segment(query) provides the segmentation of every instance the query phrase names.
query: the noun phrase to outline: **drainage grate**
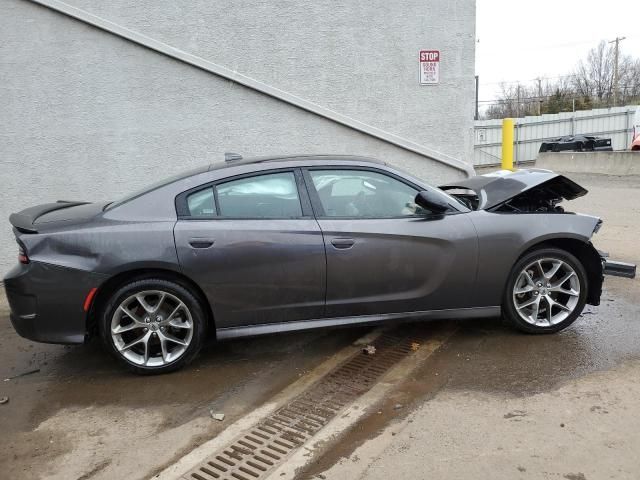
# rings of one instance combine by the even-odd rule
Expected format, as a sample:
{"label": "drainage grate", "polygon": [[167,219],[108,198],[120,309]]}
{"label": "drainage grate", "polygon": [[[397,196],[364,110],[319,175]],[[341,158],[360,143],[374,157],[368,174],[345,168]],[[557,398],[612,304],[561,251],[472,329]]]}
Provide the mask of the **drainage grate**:
{"label": "drainage grate", "polygon": [[373,387],[378,378],[412,351],[412,341],[407,337],[384,333],[373,344],[376,350],[374,355],[357,354],[347,360],[289,403],[268,416],[240,436],[236,440],[207,459],[182,477],[185,480],[254,480],[266,477],[270,471],[284,462],[286,458],[337,415],[342,408]]}

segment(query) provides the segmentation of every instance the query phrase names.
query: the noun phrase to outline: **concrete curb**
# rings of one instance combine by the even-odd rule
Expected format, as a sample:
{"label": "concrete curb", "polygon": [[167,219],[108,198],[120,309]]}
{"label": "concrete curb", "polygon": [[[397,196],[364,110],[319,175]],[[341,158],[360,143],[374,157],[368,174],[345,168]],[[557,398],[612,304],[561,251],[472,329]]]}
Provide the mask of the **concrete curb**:
{"label": "concrete curb", "polygon": [[640,152],[622,151],[617,151],[613,152],[576,152],[542,153],[538,156],[535,166],[539,168],[570,173],[588,173],[612,175],[640,175]]}
{"label": "concrete curb", "polygon": [[166,467],[159,473],[150,478],[154,480],[176,480],[200,463],[210,455],[234,439],[237,435],[253,425],[262,418],[270,414],[306,389],[360,349],[360,345],[370,343],[383,332],[384,328],[378,328],[366,334],[351,345],[346,347],[318,365],[311,371],[287,387],[270,400],[247,415],[239,419],[216,436],[208,440],[170,465]]}

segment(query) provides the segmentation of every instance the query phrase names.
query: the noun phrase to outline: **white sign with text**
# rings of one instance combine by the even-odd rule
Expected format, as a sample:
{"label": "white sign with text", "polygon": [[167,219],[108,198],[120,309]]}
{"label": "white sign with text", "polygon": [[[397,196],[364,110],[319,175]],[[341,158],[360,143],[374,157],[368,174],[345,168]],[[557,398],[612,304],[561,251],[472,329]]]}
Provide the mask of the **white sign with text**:
{"label": "white sign with text", "polygon": [[439,69],[440,65],[440,50],[421,50],[419,53],[420,77],[420,85],[434,85],[439,83],[440,79],[440,73]]}

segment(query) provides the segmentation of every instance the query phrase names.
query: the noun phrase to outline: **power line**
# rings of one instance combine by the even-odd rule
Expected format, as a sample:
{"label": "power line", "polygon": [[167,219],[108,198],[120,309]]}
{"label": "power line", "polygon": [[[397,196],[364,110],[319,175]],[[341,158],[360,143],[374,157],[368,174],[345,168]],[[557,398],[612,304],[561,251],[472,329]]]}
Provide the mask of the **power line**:
{"label": "power line", "polygon": [[[630,89],[640,89],[640,82],[635,82],[631,83],[623,84],[618,85],[618,88],[623,90]],[[576,97],[582,97],[586,95],[574,91],[564,92],[560,91],[560,95],[572,95]],[[530,98],[551,97],[556,95],[556,91],[554,93],[542,95],[532,95],[525,97],[521,97],[525,99]],[[492,100],[479,100],[480,103],[484,103],[494,101]],[[612,88],[611,91],[605,93],[614,93]],[[511,99],[515,101],[515,98]]]}
{"label": "power line", "polygon": [[524,80],[502,81],[488,82],[480,83],[480,85],[484,85],[517,84],[521,84],[525,83],[538,81],[538,79],[543,80],[551,80],[563,78],[571,78],[579,76],[578,74],[568,74],[564,75],[552,76],[538,77]]}
{"label": "power line", "polygon": [[[564,48],[590,44],[591,46],[604,40],[601,38],[594,38],[587,40],[560,43],[540,44],[525,45],[519,44],[517,46],[519,50],[534,50],[538,51],[540,50]],[[478,36],[476,42],[482,48],[486,45],[493,45],[503,47],[502,43],[496,40],[485,42],[483,44],[481,36]]]}
{"label": "power line", "polygon": [[[547,99],[547,100],[556,96],[554,93],[549,95],[531,96],[527,97],[513,98],[506,99],[488,100],[478,100],[478,103],[485,104],[505,104],[528,103],[540,102],[541,101]],[[564,95],[560,95],[566,99],[580,99],[592,96],[586,95],[576,94],[572,92],[572,94]],[[619,87],[624,90],[632,87],[624,85]]]}

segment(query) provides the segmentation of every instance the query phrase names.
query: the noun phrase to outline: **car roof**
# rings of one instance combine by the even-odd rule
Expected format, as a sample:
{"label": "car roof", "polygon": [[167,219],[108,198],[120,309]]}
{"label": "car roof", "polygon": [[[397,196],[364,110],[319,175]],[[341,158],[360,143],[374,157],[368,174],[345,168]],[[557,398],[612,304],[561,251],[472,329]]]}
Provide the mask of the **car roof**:
{"label": "car roof", "polygon": [[315,161],[328,161],[361,162],[370,163],[378,165],[386,165],[385,162],[369,157],[349,155],[327,154],[298,154],[296,155],[262,156],[251,157],[213,163],[209,167],[208,171],[218,170],[226,168],[259,163],[276,162],[285,162],[298,161],[302,162]]}
{"label": "car roof", "polygon": [[[315,162],[327,162],[335,165],[341,163],[348,165],[368,163],[374,165],[387,165],[386,163],[379,160],[368,157],[349,155],[325,154],[306,154],[250,157],[245,159],[236,154],[230,154],[239,159],[235,160],[228,160],[198,167],[178,174],[146,187],[109,204],[105,209],[110,210],[141,196],[145,195],[151,192],[178,182],[205,174],[209,172],[216,172],[215,175],[225,175],[224,169],[269,163],[285,162],[291,167],[291,162],[300,164],[298,166],[313,164]],[[263,170],[262,167],[257,170]]]}

